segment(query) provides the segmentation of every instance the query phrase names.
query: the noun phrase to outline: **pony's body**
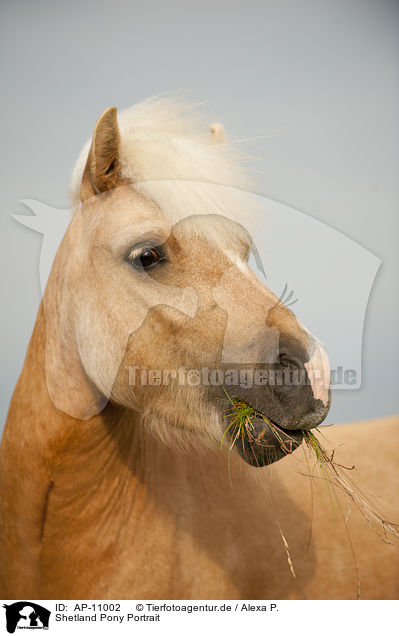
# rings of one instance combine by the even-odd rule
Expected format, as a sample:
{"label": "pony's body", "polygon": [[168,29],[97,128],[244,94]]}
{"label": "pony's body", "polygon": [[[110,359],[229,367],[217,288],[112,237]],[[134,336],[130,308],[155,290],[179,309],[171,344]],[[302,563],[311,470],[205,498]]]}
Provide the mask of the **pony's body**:
{"label": "pony's body", "polygon": [[[84,171],[82,161],[74,185],[80,184],[81,208],[77,211],[56,258],[20,378],[13,397],[1,447],[0,464],[1,523],[0,562],[0,595],[11,598],[356,598],[357,580],[347,529],[337,508],[334,518],[328,496],[316,482],[312,515],[310,482],[300,450],[276,464],[273,469],[248,467],[234,450],[219,449],[224,425],[219,396],[209,388],[133,387],[126,381],[126,369],[133,364],[171,370],[182,365],[223,367],[222,347],[239,355],[258,349],[264,354],[264,334],[279,332],[280,356],[272,365],[284,365],[288,353],[297,365],[327,373],[326,358],[318,344],[287,309],[247,271],[244,261],[246,234],[228,225],[229,254],[220,249],[226,225],[214,222],[209,235],[199,221],[185,223],[173,200],[174,184],[147,185],[130,187],[131,172],[120,169],[119,142],[112,112],[97,127]],[[394,509],[397,429],[395,420],[382,423],[378,436],[370,425],[337,428],[328,435],[335,446],[348,441],[337,457],[343,463],[359,463],[359,480],[392,504],[389,516],[399,515]],[[354,512],[348,525],[364,598],[396,598],[398,591],[397,546],[383,544]],[[287,392],[252,390],[251,400],[279,420],[284,431],[312,428],[326,416],[329,404],[328,389],[311,381],[309,386]],[[121,257],[121,240],[149,223],[156,228],[169,255],[168,265],[152,270],[151,280],[135,273]],[[232,291],[251,309],[251,321],[228,312]],[[262,450],[251,456],[239,450],[247,463],[263,465],[278,458]],[[174,295],[170,304],[158,300],[172,284]],[[146,304],[149,289],[160,293],[157,303]],[[161,160],[157,178],[170,178]],[[172,211],[166,221],[159,211],[169,203]],[[192,186],[204,205],[204,191]],[[254,325],[263,338],[254,339]],[[180,179],[192,179],[189,173],[180,174]],[[186,186],[178,192],[180,205]],[[189,303],[195,293],[195,312]],[[132,305],[132,280],[136,286]]]}
{"label": "pony's body", "polygon": [[[299,473],[307,467],[290,456],[274,465],[266,482],[256,489],[257,469],[247,469],[238,457],[231,457],[231,487],[226,454],[209,448],[190,455],[172,449],[136,426],[128,412],[109,407],[82,427],[78,421],[56,410],[49,399],[45,385],[43,363],[43,324],[40,315],[21,378],[16,390],[2,447],[3,510],[12,511],[14,519],[2,541],[1,594],[4,598],[162,598],[166,599],[203,598],[357,598],[357,578],[348,537],[338,508],[334,515],[324,484],[314,483],[313,519],[312,523],[310,481]],[[333,446],[345,445],[338,452],[339,461],[349,464],[358,457],[359,480],[390,503],[389,512],[395,518],[399,518],[397,468],[398,419],[392,418],[377,424],[372,422],[326,429]],[[398,598],[398,546],[383,544],[355,510],[348,526],[360,578],[362,598]],[[292,577],[278,523],[287,539],[297,578]],[[23,387],[27,382],[38,398],[33,404]],[[36,421],[39,426],[26,428],[26,421]],[[375,444],[376,427],[380,443]]]}

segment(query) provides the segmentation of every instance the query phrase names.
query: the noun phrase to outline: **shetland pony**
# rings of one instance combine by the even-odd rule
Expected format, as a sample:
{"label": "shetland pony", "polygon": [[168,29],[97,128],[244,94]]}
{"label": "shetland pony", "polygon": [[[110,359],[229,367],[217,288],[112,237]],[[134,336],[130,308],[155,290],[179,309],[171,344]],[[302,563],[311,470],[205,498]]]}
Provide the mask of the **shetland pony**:
{"label": "shetland pony", "polygon": [[[328,357],[320,343],[251,271],[246,261],[253,245],[250,227],[257,212],[240,156],[216,123],[208,132],[186,106],[165,99],[147,101],[118,115],[114,107],[103,112],[74,169],[72,183],[73,217],[54,261],[22,371],[12,399],[0,452],[0,594],[8,599],[129,598],[351,598],[357,595],[357,579],[362,580],[362,598],[393,598],[398,594],[397,547],[382,543],[354,512],[349,522],[332,516],[327,497],[316,487],[310,512],[309,474],[299,448],[304,434],[325,420],[330,404]],[[347,444],[337,455],[342,462],[355,460],[362,466],[366,485],[385,496],[394,508],[397,427],[395,418],[379,424],[336,428],[330,435],[333,445]],[[258,414],[255,440],[244,429],[239,439],[229,433],[230,395],[253,407]],[[262,415],[266,416],[290,447],[286,454]],[[258,380],[248,389],[239,381],[243,374],[254,373]],[[295,373],[306,380],[294,383]]]}

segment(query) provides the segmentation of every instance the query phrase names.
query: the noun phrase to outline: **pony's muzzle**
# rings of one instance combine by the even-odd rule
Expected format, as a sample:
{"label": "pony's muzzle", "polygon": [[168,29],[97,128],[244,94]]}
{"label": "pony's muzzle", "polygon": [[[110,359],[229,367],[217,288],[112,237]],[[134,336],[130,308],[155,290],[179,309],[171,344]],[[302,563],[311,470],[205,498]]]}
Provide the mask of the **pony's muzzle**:
{"label": "pony's muzzle", "polygon": [[269,375],[269,382],[267,386],[255,386],[249,391],[240,387],[235,397],[254,409],[254,416],[246,420],[234,442],[235,447],[246,462],[254,466],[264,466],[280,459],[296,450],[301,444],[307,431],[318,426],[327,416],[331,401],[329,365],[327,355],[319,343],[310,336],[307,341],[307,348],[293,339],[281,343],[276,361],[268,365]]}

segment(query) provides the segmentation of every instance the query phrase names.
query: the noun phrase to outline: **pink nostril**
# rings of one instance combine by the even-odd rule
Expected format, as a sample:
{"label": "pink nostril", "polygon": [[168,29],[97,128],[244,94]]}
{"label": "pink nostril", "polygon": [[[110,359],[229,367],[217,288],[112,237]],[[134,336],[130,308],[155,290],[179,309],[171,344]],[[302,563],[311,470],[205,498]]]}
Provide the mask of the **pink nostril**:
{"label": "pink nostril", "polygon": [[328,357],[323,347],[318,345],[309,362],[304,365],[308,374],[315,399],[321,400],[326,407],[329,400],[330,378],[330,369]]}

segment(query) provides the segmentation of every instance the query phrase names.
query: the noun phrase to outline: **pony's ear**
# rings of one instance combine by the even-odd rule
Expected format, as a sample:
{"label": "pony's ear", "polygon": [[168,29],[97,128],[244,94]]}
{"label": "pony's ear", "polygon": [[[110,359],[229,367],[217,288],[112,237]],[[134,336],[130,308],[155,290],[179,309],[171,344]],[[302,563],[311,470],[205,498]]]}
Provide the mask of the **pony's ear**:
{"label": "pony's ear", "polygon": [[225,138],[225,134],[224,127],[219,123],[215,123],[211,125],[210,130],[212,139],[216,142],[223,142]]}
{"label": "pony's ear", "polygon": [[120,144],[120,135],[117,120],[117,109],[114,107],[110,107],[102,113],[97,122],[93,133],[92,142],[83,174],[80,192],[80,197],[82,201],[107,190],[115,188],[120,182],[119,148]]}

